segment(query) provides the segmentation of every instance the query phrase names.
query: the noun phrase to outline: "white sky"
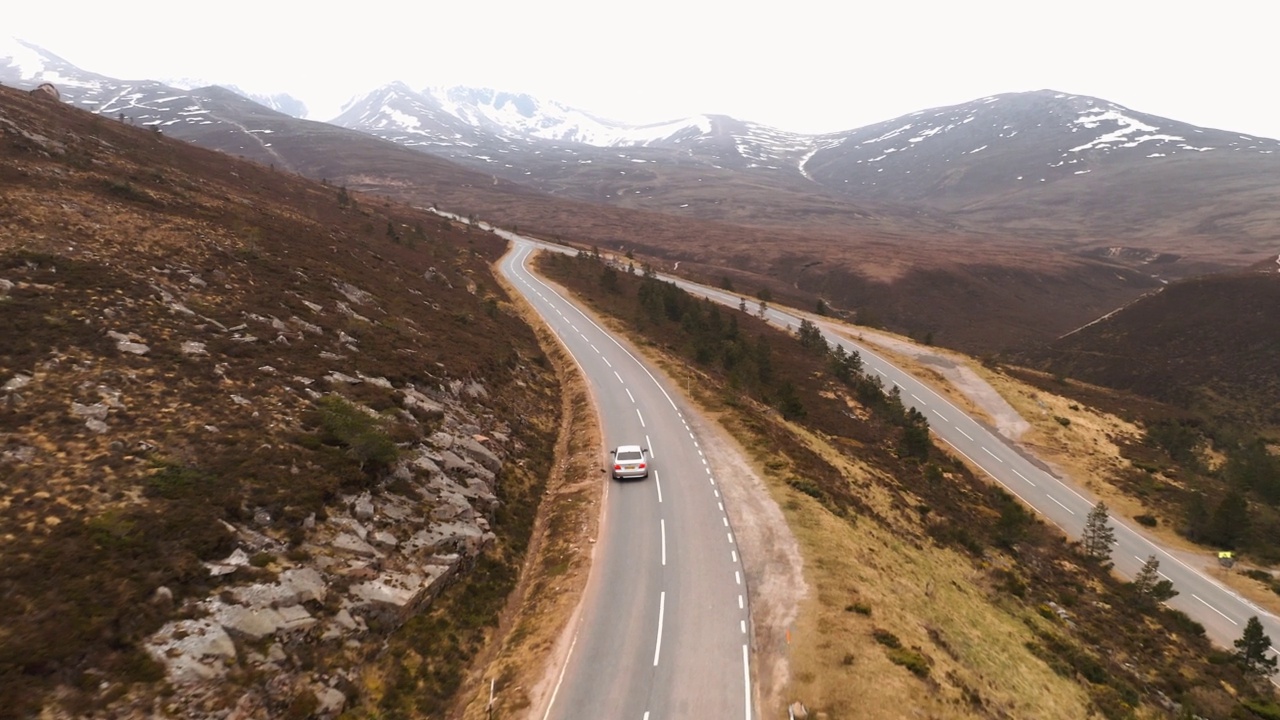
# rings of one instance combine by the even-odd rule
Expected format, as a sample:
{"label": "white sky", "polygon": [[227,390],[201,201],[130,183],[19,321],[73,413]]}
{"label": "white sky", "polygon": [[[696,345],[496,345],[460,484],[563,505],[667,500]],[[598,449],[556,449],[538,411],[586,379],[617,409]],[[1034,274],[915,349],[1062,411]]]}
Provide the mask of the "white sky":
{"label": "white sky", "polygon": [[1103,98],[1140,111],[1211,127],[1280,139],[1280,104],[1274,92],[1274,41],[1280,4],[1259,0],[1218,0],[1212,3],[1076,0],[1051,4],[1020,0],[881,0],[791,0],[756,4],[741,0],[648,0],[630,3],[578,0],[470,0],[327,3],[286,0],[221,0],[205,3],[140,0],[8,0],[0,18],[0,31],[38,45],[87,70],[125,79],[199,78],[259,92],[286,91],[307,103],[314,119],[331,119],[346,100],[395,79],[416,87],[459,84],[525,92],[617,120],[642,123],[717,112],[801,133],[854,129],[921,109],[964,102],[991,94],[1047,88]]}

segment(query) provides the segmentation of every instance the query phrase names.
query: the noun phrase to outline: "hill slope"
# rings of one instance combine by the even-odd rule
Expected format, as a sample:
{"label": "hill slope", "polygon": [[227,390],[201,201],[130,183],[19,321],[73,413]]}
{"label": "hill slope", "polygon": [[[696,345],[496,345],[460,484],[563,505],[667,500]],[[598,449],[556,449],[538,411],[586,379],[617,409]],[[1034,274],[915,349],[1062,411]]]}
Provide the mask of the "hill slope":
{"label": "hill slope", "polygon": [[[237,708],[243,718],[335,711],[366,696],[359,670],[386,648],[428,648],[429,667],[402,670],[420,707],[443,707],[513,584],[545,478],[522,467],[547,468],[558,417],[558,390],[529,327],[509,312],[489,265],[505,247],[491,236],[466,232],[432,215],[274,171],[10,88],[0,88],[0,421],[0,595],[0,714],[25,717],[44,709],[55,717],[156,712],[195,717]],[[460,601],[467,612],[401,627],[426,609]],[[395,688],[378,690],[385,708],[410,701]]]}
{"label": "hill slope", "polygon": [[[978,353],[1029,347],[1096,318],[1158,286],[1158,281],[1238,265],[1277,252],[1275,155],[1265,141],[1204,130],[1216,150],[1204,151],[1197,129],[1141,115],[1095,99],[1051,93],[1014,94],[921,113],[867,129],[807,138],[724,117],[709,116],[660,128],[630,130],[528,97],[481,91],[418,92],[399,84],[381,88],[352,104],[341,121],[365,132],[295,119],[217,87],[190,91],[116,83],[109,114],[215,149],[420,206],[430,205],[552,238],[638,255],[640,260],[715,282],[726,276],[747,296],[763,288],[800,306],[827,305],[907,334]],[[1047,180],[1030,187],[1008,171],[1016,165],[1023,174],[1044,169]],[[77,79],[64,92],[74,102],[85,85],[105,94],[104,84]],[[605,148],[580,140],[615,143]]]}
{"label": "hill slope", "polygon": [[1280,321],[1275,309],[1280,307],[1280,273],[1274,259],[1251,271],[1178,281],[1050,344],[1046,349],[1026,355],[1030,363],[1055,373],[1189,407],[1249,425],[1280,427]]}

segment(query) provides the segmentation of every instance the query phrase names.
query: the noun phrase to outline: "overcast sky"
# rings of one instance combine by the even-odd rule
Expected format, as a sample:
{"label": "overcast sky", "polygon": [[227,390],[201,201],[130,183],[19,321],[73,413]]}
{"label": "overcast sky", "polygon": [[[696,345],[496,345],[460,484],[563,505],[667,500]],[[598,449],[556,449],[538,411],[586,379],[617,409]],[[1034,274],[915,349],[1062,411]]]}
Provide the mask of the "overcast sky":
{"label": "overcast sky", "polygon": [[1051,89],[1103,98],[1141,111],[1201,125],[1280,139],[1273,44],[1280,13],[1274,2],[1225,0],[1209,3],[1077,0],[1053,3],[970,0],[891,2],[816,0],[752,3],[741,0],[648,0],[636,3],[565,0],[340,3],[226,0],[206,3],[72,0],[12,1],[0,15],[0,33],[27,40],[87,70],[124,79],[196,78],[260,92],[286,91],[308,104],[313,119],[330,120],[348,99],[395,79],[416,87],[460,84],[529,93],[614,119],[637,123],[663,121],[700,113],[721,113],[801,133],[851,129],[919,110],[1006,92]]}

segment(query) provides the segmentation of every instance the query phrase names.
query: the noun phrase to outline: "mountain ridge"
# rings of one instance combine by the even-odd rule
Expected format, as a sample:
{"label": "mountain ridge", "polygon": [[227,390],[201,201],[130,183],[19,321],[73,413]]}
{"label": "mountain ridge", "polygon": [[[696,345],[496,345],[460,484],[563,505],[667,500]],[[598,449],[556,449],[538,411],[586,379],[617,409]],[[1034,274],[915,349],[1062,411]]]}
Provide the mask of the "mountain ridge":
{"label": "mountain ridge", "polygon": [[[1200,128],[1146,115],[1099,99],[1046,91],[996,96],[916,113],[843,133],[803,136],[716,114],[653,127],[627,145],[602,147],[529,135],[567,136],[569,110],[517,94],[487,90],[419,91],[397,82],[351,100],[336,125],[295,119],[219,88],[184,91],[159,84],[117,83],[88,98],[80,85],[66,88],[67,101],[211,148],[419,205],[434,204],[501,225],[619,251],[634,251],[667,268],[676,261],[710,279],[732,274],[743,286],[768,287],[803,306],[821,299],[830,307],[863,312],[908,335],[931,333],[968,350],[987,351],[1049,339],[1131,300],[1161,281],[1240,266],[1280,252],[1280,187],[1273,181],[1280,169],[1280,142]],[[920,308],[897,294],[915,295],[925,290],[932,307]],[[14,74],[0,59],[0,80]],[[994,276],[1011,285],[987,287]]]}

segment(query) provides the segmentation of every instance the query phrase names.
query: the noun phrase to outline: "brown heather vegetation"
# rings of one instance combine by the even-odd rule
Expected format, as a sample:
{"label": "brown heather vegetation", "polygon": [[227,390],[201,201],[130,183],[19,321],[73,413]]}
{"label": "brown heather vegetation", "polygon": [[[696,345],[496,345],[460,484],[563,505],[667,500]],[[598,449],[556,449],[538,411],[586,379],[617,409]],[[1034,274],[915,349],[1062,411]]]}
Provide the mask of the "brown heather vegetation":
{"label": "brown heather vegetation", "polygon": [[1111,718],[1196,716],[1220,719],[1280,716],[1267,683],[1249,679],[1204,637],[1202,628],[1181,613],[1136,601],[1130,587],[1081,557],[1058,532],[1032,517],[1013,497],[973,475],[965,465],[934,446],[916,449],[910,441],[911,423],[891,397],[871,392],[874,381],[853,373],[846,382],[823,350],[772,328],[750,315],[700,301],[656,280],[615,270],[586,253],[575,258],[548,255],[539,266],[657,354],[699,376],[698,400],[715,411],[747,447],[758,448],[757,458],[804,548],[806,573],[818,594],[803,610],[792,655],[793,695],[829,717],[1082,717],[1093,714]]}
{"label": "brown heather vegetation", "polygon": [[[430,716],[447,706],[462,685],[467,664],[488,641],[523,561],[551,459],[560,410],[558,383],[527,324],[504,308],[505,294],[489,267],[504,250],[503,242],[421,212],[235,159],[6,88],[0,88],[0,279],[0,385],[25,376],[31,382],[4,393],[0,411],[0,717],[29,717],[46,708],[82,717],[111,702],[165,692],[162,669],[139,645],[183,604],[215,587],[201,562],[224,557],[232,545],[226,522],[246,524],[262,513],[272,521],[263,531],[296,545],[310,515],[321,519],[340,496],[385,482],[382,472],[401,446],[433,432],[435,419],[385,412],[378,421],[351,415],[338,399],[315,404],[306,391],[316,387],[382,412],[400,405],[400,392],[371,384],[324,383],[333,370],[431,389],[478,381],[488,394],[465,401],[473,413],[507,429],[521,460],[504,465],[493,527],[497,540],[430,609],[384,639],[350,650],[317,648],[308,661],[317,669],[364,663],[381,686],[343,688],[361,716]],[[266,557],[236,572],[235,580],[269,579],[291,559]],[[105,429],[98,433],[72,411],[101,404]],[[130,336],[150,349],[143,355],[122,351],[108,332]],[[265,682],[250,672],[227,679],[232,684]],[[184,342],[203,342],[207,355],[184,353]],[[300,697],[291,712],[302,713],[315,698]],[[154,595],[160,586],[172,591],[172,602]]]}
{"label": "brown heather vegetation", "polygon": [[1021,359],[1035,367],[1056,374],[1150,398],[1216,419],[1222,425],[1265,428],[1280,433],[1280,295],[1280,275],[1273,260],[1265,271],[1216,275],[1177,282],[1075,333],[1062,337],[1040,350],[1024,353]]}
{"label": "brown heather vegetation", "polygon": [[920,339],[931,332],[938,343],[980,354],[1025,347],[1051,339],[1120,306],[1158,285],[1141,263],[1094,254],[1092,239],[1066,248],[1061,237],[1070,224],[1041,235],[962,228],[948,218],[875,202],[860,203],[782,173],[747,173],[667,162],[638,164],[599,153],[592,162],[562,169],[558,156],[539,165],[545,181],[536,188],[357,132],[273,113],[242,99],[227,98],[227,110],[253,127],[271,131],[269,147],[257,136],[191,128],[179,130],[201,145],[241,154],[314,178],[421,207],[431,206],[550,240],[562,239],[620,254],[632,250],[658,268],[714,285],[727,276],[746,295],[767,287],[779,301],[811,309],[819,298],[866,324],[888,327]]}

